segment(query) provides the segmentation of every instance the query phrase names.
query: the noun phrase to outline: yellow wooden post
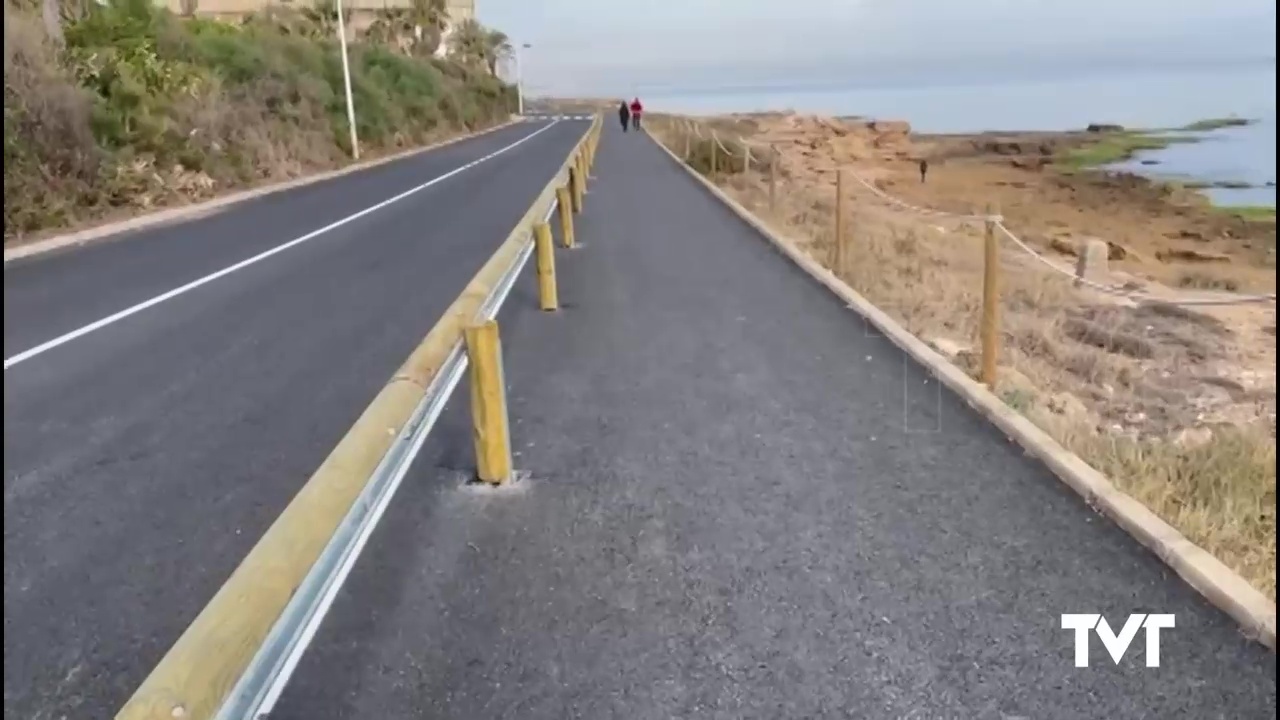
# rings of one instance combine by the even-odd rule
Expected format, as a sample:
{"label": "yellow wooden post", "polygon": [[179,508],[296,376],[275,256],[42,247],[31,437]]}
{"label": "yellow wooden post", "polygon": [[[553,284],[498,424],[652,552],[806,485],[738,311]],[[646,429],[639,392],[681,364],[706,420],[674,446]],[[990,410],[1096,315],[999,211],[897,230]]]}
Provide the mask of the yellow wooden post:
{"label": "yellow wooden post", "polygon": [[548,223],[537,223],[534,227],[534,235],[536,250],[536,262],[541,310],[552,311],[559,309],[557,283],[555,271],[555,258],[551,231]]}
{"label": "yellow wooden post", "polygon": [[582,211],[583,197],[583,182],[580,169],[576,165],[570,168],[570,192],[572,199],[572,208],[575,213],[579,213]]}
{"label": "yellow wooden post", "polygon": [[983,297],[981,324],[980,328],[982,353],[981,362],[981,382],[994,390],[997,379],[997,372],[999,331],[999,257],[995,221],[997,212],[993,205],[988,205],[985,226],[984,249]]}
{"label": "yellow wooden post", "polygon": [[493,319],[465,328],[464,334],[469,363],[470,375],[472,416],[478,480],[492,484],[503,484],[511,479],[513,470],[512,465],[501,347],[497,323]]}
{"label": "yellow wooden post", "polygon": [[575,244],[571,194],[570,189],[566,186],[562,186],[557,189],[557,205],[561,223],[562,239],[562,245],[566,248],[572,248]]}
{"label": "yellow wooden post", "polygon": [[844,172],[841,168],[837,171],[836,182],[836,198],[834,214],[834,240],[832,262],[832,270],[838,277],[843,275],[845,261],[845,231],[844,224],[845,220],[844,201]]}

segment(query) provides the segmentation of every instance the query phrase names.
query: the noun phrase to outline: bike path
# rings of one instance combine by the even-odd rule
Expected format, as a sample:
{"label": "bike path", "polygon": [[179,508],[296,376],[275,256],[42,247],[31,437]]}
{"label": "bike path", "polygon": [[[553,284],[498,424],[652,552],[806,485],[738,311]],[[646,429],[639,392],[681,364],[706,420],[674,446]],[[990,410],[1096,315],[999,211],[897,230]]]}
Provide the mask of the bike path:
{"label": "bike path", "polygon": [[[1152,555],[1001,434],[713,198],[646,137],[606,126],[578,235],[583,248],[557,252],[562,310],[539,313],[530,270],[500,314],[517,465],[530,476],[510,489],[492,491],[463,486],[473,469],[466,386],[460,387],[361,558],[271,718],[366,718],[551,719],[788,718],[1264,718],[1276,714],[1275,654],[1241,636],[1236,626]],[[1146,668],[1142,634],[1117,666],[1094,637],[1091,668],[1075,668],[1073,634],[1060,628],[1061,613],[1103,613],[1117,630],[1131,612],[1173,613],[1177,628],[1162,631],[1161,667]]]}

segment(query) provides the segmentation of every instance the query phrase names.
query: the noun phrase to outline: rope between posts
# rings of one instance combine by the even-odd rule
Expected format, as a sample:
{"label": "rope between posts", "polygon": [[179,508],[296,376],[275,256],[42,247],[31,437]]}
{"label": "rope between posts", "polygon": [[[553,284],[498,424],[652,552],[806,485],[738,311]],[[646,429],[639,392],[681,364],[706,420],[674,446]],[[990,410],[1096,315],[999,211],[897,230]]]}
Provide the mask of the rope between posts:
{"label": "rope between posts", "polygon": [[1209,306],[1272,302],[1276,300],[1276,294],[1256,295],[1235,295],[1223,297],[1181,298],[1165,298],[1133,291],[1107,286],[1078,277],[1073,273],[1062,268],[1031,247],[999,221],[995,221],[995,226],[1011,241],[1022,250],[1047,267],[1075,282],[1101,292],[1137,301],[1159,303],[1183,306]]}
{"label": "rope between posts", "polygon": [[920,214],[938,217],[947,217],[964,220],[992,220],[998,222],[1002,219],[998,216],[958,213],[939,210],[913,205],[886,193],[855,173],[848,171],[855,180],[881,198],[893,204]]}
{"label": "rope between posts", "polygon": [[[1275,302],[1277,294],[1237,295],[1214,297],[1167,298],[1105,285],[1078,277],[1074,273],[1059,266],[1030,246],[1004,225],[1003,217],[999,215],[957,213],[914,205],[891,195],[850,170],[849,175],[877,196],[894,205],[922,215],[962,220],[990,222],[1020,249],[1045,266],[1078,284],[1111,295],[1137,301],[1183,306],[1215,306]],[[716,132],[711,130],[711,136],[726,154],[732,155],[720,140]],[[750,145],[744,140],[739,140],[745,149]],[[698,128],[698,123],[691,123],[693,127]]]}

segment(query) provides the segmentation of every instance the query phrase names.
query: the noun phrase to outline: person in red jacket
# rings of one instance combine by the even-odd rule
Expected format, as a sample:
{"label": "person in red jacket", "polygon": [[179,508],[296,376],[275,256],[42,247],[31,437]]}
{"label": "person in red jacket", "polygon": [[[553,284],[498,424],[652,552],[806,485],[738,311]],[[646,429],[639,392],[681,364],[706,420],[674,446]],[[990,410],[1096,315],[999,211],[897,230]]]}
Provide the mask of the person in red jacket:
{"label": "person in red jacket", "polygon": [[633,129],[639,129],[640,125],[641,115],[643,111],[643,107],[637,96],[630,104],[630,112]]}

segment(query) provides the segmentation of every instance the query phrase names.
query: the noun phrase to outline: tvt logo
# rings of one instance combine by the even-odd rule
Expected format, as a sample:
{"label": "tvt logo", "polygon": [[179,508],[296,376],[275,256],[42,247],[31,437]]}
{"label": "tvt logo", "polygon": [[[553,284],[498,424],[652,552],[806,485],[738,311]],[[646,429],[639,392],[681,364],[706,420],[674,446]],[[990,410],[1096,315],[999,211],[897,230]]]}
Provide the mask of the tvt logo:
{"label": "tvt logo", "polygon": [[1074,631],[1075,653],[1075,668],[1089,667],[1089,632],[1095,631],[1114,662],[1118,665],[1140,629],[1145,629],[1146,645],[1146,666],[1151,668],[1160,667],[1160,630],[1175,627],[1175,616],[1171,614],[1131,614],[1119,634],[1114,633],[1106,619],[1101,614],[1062,614],[1060,627]]}

